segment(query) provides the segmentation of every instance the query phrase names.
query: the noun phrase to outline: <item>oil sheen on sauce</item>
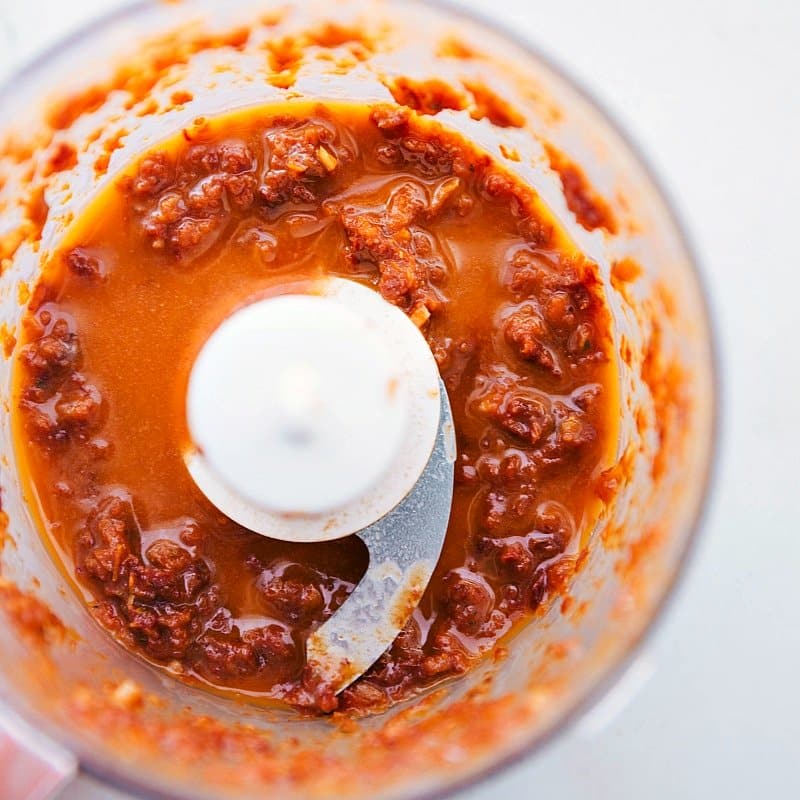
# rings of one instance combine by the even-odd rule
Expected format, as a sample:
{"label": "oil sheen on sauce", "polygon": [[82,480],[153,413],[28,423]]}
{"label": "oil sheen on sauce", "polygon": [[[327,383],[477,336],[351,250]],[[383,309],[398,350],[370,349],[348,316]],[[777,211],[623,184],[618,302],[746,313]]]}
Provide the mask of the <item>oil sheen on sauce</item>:
{"label": "oil sheen on sauce", "polygon": [[[397,106],[308,105],[296,103],[207,120],[148,152],[92,201],[47,266],[29,304],[15,374],[14,427],[18,461],[45,535],[57,548],[99,622],[128,648],[184,678],[263,701],[278,701],[314,711],[377,710],[463,672],[562,589],[600,510],[594,482],[615,457],[617,396],[610,323],[595,265],[584,259],[534,194],[461,138]],[[408,313],[428,339],[447,386],[456,422],[458,454],[454,500],[445,548],[430,587],[402,634],[367,674],[337,698],[314,687],[303,664],[305,638],[340,606],[366,569],[367,551],[356,537],[322,544],[296,545],[266,539],[233,523],[207,502],[186,471],[185,391],[192,363],[210,332],[238,306],[328,273],[366,283]]]}

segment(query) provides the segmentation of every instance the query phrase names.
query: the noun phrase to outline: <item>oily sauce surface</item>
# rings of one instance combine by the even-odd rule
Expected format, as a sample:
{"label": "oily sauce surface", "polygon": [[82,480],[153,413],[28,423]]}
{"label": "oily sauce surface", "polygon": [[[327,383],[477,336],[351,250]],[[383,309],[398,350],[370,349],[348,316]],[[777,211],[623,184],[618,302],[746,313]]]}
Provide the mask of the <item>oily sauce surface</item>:
{"label": "oily sauce surface", "polygon": [[[19,458],[47,534],[70,562],[95,616],[127,647],[189,679],[319,711],[376,710],[460,673],[563,587],[599,510],[592,480],[614,459],[616,395],[608,317],[593,266],[578,254],[530,193],[466,143],[398,107],[296,106],[288,113],[255,111],[203,123],[150,153],[94,201],[50,263],[29,305],[15,376],[15,428]],[[429,589],[405,630],[369,673],[338,697],[315,684],[304,665],[306,637],[338,608],[366,570],[367,551],[356,537],[326,544],[296,545],[268,540],[223,517],[194,486],[182,459],[188,443],[184,403],[189,370],[206,337],[233,309],[268,293],[329,273],[364,282],[406,311],[427,336],[451,396],[458,438],[455,496],[445,550]]]}

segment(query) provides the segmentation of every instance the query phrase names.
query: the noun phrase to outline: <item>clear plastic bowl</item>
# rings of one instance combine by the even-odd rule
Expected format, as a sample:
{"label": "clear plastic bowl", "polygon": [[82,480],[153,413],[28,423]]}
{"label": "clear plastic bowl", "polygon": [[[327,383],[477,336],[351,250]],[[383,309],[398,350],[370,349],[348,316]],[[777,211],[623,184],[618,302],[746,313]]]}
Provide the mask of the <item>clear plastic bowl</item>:
{"label": "clear plastic bowl", "polygon": [[[615,322],[621,380],[622,420],[616,490],[571,588],[572,612],[557,604],[508,643],[506,658],[484,663],[463,678],[380,716],[347,723],[297,717],[292,712],[243,706],[175,682],[127,653],[96,625],[38,534],[16,476],[8,413],[10,359],[0,361],[0,391],[7,410],[0,421],[1,488],[8,526],[0,552],[0,723],[13,735],[16,771],[26,778],[70,776],[77,766],[108,784],[148,797],[233,798],[279,792],[286,797],[422,797],[440,795],[476,781],[533,752],[602,695],[628,663],[673,590],[694,540],[709,480],[715,432],[714,361],[708,314],[691,250],[670,206],[641,156],[589,97],[527,45],[487,23],[430,2],[324,3],[297,1],[282,21],[266,18],[268,38],[338,20],[329,42],[345,60],[312,58],[289,91],[304,97],[390,101],[383,77],[396,75],[457,81],[467,75],[509,100],[527,118],[527,129],[498,128],[462,112],[442,111],[440,121],[474,139],[533,186],[585,252],[598,261]],[[201,53],[173,71],[174,83],[151,90],[157,98],[187,88],[196,99],[164,114],[137,116],[123,91],[58,134],[82,141],[94,130],[130,132],[100,178],[91,168],[107,137],[97,139],[73,172],[60,175],[47,194],[49,214],[38,253],[23,243],[0,275],[0,321],[12,332],[21,317],[25,286],[34,282],[42,257],[58,239],[71,217],[131,156],[198,116],[285,99],[285,91],[265,81],[265,50],[249,47]],[[176,43],[203,30],[226,30],[276,7],[266,2],[195,0],[179,3],[139,2],[77,33],[16,75],[0,92],[0,137],[16,129],[22,139],[37,139],[46,105],[107,77],[156,34]],[[583,231],[567,210],[560,185],[543,158],[543,138],[573,156],[622,221],[616,237]],[[346,27],[357,17],[373,27],[387,20],[393,28],[393,49],[346,66]],[[18,202],[26,192],[25,163],[9,167],[11,176],[0,191],[0,240],[19,224]],[[39,600],[54,612],[68,632],[46,617]],[[133,683],[144,691],[144,702],[129,692]],[[619,267],[634,259],[642,270]]]}

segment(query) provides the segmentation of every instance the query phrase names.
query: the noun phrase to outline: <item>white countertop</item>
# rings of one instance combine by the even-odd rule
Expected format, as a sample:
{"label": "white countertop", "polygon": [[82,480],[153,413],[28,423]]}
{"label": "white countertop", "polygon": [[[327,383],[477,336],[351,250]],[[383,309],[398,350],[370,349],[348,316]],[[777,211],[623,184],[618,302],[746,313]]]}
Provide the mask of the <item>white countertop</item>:
{"label": "white countertop", "polygon": [[[800,492],[800,424],[796,418],[800,387],[800,263],[794,238],[800,222],[800,7],[796,0],[678,0],[666,3],[607,0],[507,1],[459,0],[525,34],[590,89],[641,144],[675,198],[697,246],[712,295],[723,360],[723,451],[714,496],[698,553],[665,620],[625,680],[592,713],[534,759],[464,796],[464,800],[557,795],[562,800],[590,797],[600,800],[769,797],[778,799],[800,797],[800,539],[794,502]],[[87,0],[73,5],[54,0],[23,0],[0,0],[0,15],[14,13],[28,54],[86,17],[113,4],[113,0]],[[110,791],[82,782],[71,787],[59,800],[115,800]],[[8,64],[8,52],[0,43],[0,73]]]}

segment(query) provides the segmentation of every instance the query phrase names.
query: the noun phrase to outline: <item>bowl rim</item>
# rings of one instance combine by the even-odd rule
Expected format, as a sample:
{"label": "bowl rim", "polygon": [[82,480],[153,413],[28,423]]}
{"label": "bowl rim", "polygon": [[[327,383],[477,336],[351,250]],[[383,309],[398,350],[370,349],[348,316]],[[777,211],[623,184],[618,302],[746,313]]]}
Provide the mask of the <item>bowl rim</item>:
{"label": "bowl rim", "polygon": [[[606,123],[642,171],[643,176],[663,205],[667,220],[676,232],[678,243],[685,253],[700,303],[702,331],[709,350],[710,378],[710,423],[700,490],[683,545],[671,576],[665,583],[646,623],[616,660],[604,666],[586,691],[571,701],[562,714],[496,760],[467,776],[444,781],[440,786],[405,795],[405,800],[443,800],[459,792],[483,785],[512,767],[520,765],[565,734],[595,707],[623,677],[663,624],[697,551],[703,529],[710,515],[718,485],[722,447],[723,390],[724,384],[717,318],[699,251],[675,199],[645,150],[623,126],[612,111],[565,66],[561,59],[505,22],[493,18],[487,13],[463,6],[456,0],[414,0],[455,19],[460,18],[505,39],[519,50],[545,66]],[[0,84],[0,105],[15,89],[15,85],[32,77],[64,51],[78,46],[107,27],[148,12],[159,6],[163,0],[123,0],[117,8],[94,16],[67,34],[56,38],[43,50],[9,71]],[[53,743],[76,757],[80,772],[100,783],[143,800],[190,800],[190,795],[169,793],[115,772],[108,764],[94,759],[91,753],[77,753],[56,735]],[[30,725],[29,714],[6,697],[0,701],[0,719],[6,708]],[[391,5],[402,0],[383,0]]]}

